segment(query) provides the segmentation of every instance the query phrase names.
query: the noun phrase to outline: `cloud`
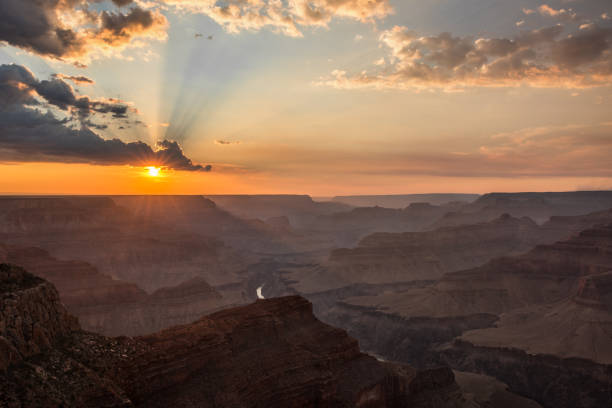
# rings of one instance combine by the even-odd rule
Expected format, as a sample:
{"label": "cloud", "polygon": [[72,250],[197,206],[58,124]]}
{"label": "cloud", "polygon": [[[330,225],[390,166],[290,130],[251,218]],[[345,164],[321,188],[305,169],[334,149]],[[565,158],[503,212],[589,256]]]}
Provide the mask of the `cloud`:
{"label": "cloud", "polygon": [[542,4],[537,9],[540,15],[545,16],[558,18],[563,21],[576,21],[582,19],[571,9],[555,9],[546,4]]}
{"label": "cloud", "polygon": [[0,98],[0,106],[11,104],[15,101],[28,105],[33,105],[41,103],[35,96],[41,97],[44,102],[66,112],[73,117],[83,119],[94,113],[111,114],[113,118],[127,118],[130,109],[128,105],[122,101],[114,99],[92,99],[87,96],[77,95],[71,86],[57,75],[48,80],[39,80],[26,68],[19,65],[0,65],[0,90],[4,91]]}
{"label": "cloud", "polygon": [[296,37],[302,37],[302,27],[326,27],[335,18],[342,18],[365,22],[371,22],[385,17],[394,12],[388,0],[292,0],[288,1],[274,0],[162,0],[167,4],[185,12],[205,14],[230,32],[235,33],[245,30],[259,30],[266,27],[286,35]]}
{"label": "cloud", "polygon": [[126,6],[132,3],[134,1],[132,0],[112,0],[112,1],[116,6],[121,7]]}
{"label": "cloud", "polygon": [[[93,100],[75,95],[70,85],[58,78],[40,81],[24,66],[14,65],[0,65],[0,159],[14,162],[31,161],[73,162],[106,165],[117,165],[126,164],[138,166],[153,165],[179,170],[198,171],[210,171],[211,167],[193,163],[182,151],[178,143],[166,140],[159,142],[155,148],[140,141],[126,143],[116,138],[107,140],[89,129],[105,130],[108,125],[104,123],[94,123],[88,118],[93,111],[108,114],[113,118],[126,118],[129,108],[114,101]],[[62,118],[54,114],[57,110],[70,112],[74,110],[74,115]]]}
{"label": "cloud", "polygon": [[95,83],[95,81],[87,77],[80,75],[82,76],[75,76],[67,75],[59,73],[52,74],[52,78],[66,79],[71,81],[79,85],[90,85]]}
{"label": "cloud", "polygon": [[[111,55],[124,49],[129,46],[139,46],[133,39],[165,39],[167,23],[165,17],[155,10],[147,10],[135,5],[125,13],[108,11],[99,12],[88,8],[96,0],[1,0],[0,5],[0,14],[2,18],[0,25],[0,40],[43,56],[74,62],[87,62],[93,57],[104,55]],[[124,6],[131,2],[114,0],[115,5]]]}
{"label": "cloud", "polygon": [[238,141],[234,141],[220,140],[215,140],[215,144],[222,145],[226,145],[239,144],[242,142]]}
{"label": "cloud", "polygon": [[323,78],[317,83],[342,88],[360,88],[364,87],[406,89],[440,88],[449,90],[474,86],[511,86],[528,85],[538,87],[584,87],[612,85],[612,28],[601,28],[594,24],[585,27],[569,36],[561,36],[565,28],[560,25],[529,31],[525,31],[511,38],[487,38],[459,37],[444,33],[434,36],[423,36],[404,27],[397,26],[380,34],[380,42],[389,52],[388,60],[392,62],[386,67],[351,75],[345,70],[334,70],[331,77]]}

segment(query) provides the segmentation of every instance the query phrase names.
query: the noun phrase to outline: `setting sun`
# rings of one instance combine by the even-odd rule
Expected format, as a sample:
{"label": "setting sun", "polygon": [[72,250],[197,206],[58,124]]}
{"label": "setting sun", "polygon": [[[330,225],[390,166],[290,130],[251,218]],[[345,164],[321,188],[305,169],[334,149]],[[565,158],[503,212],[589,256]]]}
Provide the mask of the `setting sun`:
{"label": "setting sun", "polygon": [[156,177],[160,176],[160,174],[161,168],[152,166],[148,167],[146,167],[148,176],[152,177]]}

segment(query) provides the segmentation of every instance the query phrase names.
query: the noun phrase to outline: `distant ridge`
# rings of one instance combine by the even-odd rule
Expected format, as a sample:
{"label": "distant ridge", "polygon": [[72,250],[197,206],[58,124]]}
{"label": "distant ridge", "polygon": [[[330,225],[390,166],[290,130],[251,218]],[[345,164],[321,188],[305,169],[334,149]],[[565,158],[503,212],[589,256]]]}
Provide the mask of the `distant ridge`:
{"label": "distant ridge", "polygon": [[343,196],[335,196],[331,201],[343,203],[355,206],[364,207],[379,206],[389,208],[404,208],[413,203],[418,202],[427,202],[433,205],[440,205],[452,202],[473,202],[481,196],[477,194],[436,193],[431,194],[413,194],[391,195],[365,195]]}

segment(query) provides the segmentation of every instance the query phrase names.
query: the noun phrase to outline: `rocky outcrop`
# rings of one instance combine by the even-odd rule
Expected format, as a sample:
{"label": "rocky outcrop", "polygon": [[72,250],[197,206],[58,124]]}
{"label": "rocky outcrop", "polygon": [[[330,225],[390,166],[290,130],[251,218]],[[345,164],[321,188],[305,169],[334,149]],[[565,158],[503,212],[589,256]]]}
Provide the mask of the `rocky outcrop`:
{"label": "rocky outcrop", "polygon": [[63,336],[69,335],[74,328],[78,327],[76,319],[70,316],[61,304],[56,290],[51,284],[26,272],[22,269],[4,264],[0,264],[0,371],[5,370],[11,365],[19,362],[33,355],[43,352]]}
{"label": "rocky outcrop", "polygon": [[[380,363],[373,358],[361,353],[356,342],[343,331],[323,324],[314,317],[311,304],[300,296],[258,301],[251,305],[216,313],[190,325],[174,328],[140,339],[150,347],[126,368],[126,379],[136,376],[137,380],[123,385],[137,405],[160,407],[178,404],[184,406],[195,401],[210,401],[209,406],[256,406],[279,407],[338,406],[421,406],[426,402],[433,406],[460,406],[461,394],[449,369],[443,369],[418,372],[408,367]],[[188,349],[177,344],[190,344]],[[176,362],[168,366],[168,361]]]}
{"label": "rocky outcrop", "polygon": [[[68,406],[91,407],[332,407],[402,407],[459,408],[467,405],[450,369],[446,368],[418,371],[406,366],[381,362],[360,352],[357,343],[342,330],[323,324],[313,316],[311,303],[298,296],[257,301],[253,304],[212,314],[188,325],[175,327],[152,335],[136,338],[110,338],[81,331],[58,302],[56,290],[49,284],[15,267],[2,265],[0,279],[2,298],[3,344],[10,344],[19,354],[15,357],[3,350],[3,365],[0,371],[0,405],[15,407],[53,407]],[[23,322],[29,318],[28,326],[41,327],[35,334],[27,332]]]}

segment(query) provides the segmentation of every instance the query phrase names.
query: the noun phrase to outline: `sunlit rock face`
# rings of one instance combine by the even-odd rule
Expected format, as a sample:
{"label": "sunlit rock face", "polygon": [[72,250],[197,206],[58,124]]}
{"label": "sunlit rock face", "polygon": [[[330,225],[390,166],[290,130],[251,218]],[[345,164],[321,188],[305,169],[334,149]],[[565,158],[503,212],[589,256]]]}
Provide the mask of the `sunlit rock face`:
{"label": "sunlit rock face", "polygon": [[322,406],[337,407],[468,407],[462,393],[449,368],[419,371],[406,366],[380,362],[360,352],[357,343],[343,331],[321,323],[312,315],[312,305],[300,296],[258,301],[254,304],[216,313],[188,325],[179,326],[141,338],[110,338],[83,332],[63,308],[52,285],[18,268],[1,264],[0,277],[3,325],[0,332],[2,343],[2,365],[0,369],[0,404],[20,407],[47,406],[112,407],[195,407],[318,407]]}

